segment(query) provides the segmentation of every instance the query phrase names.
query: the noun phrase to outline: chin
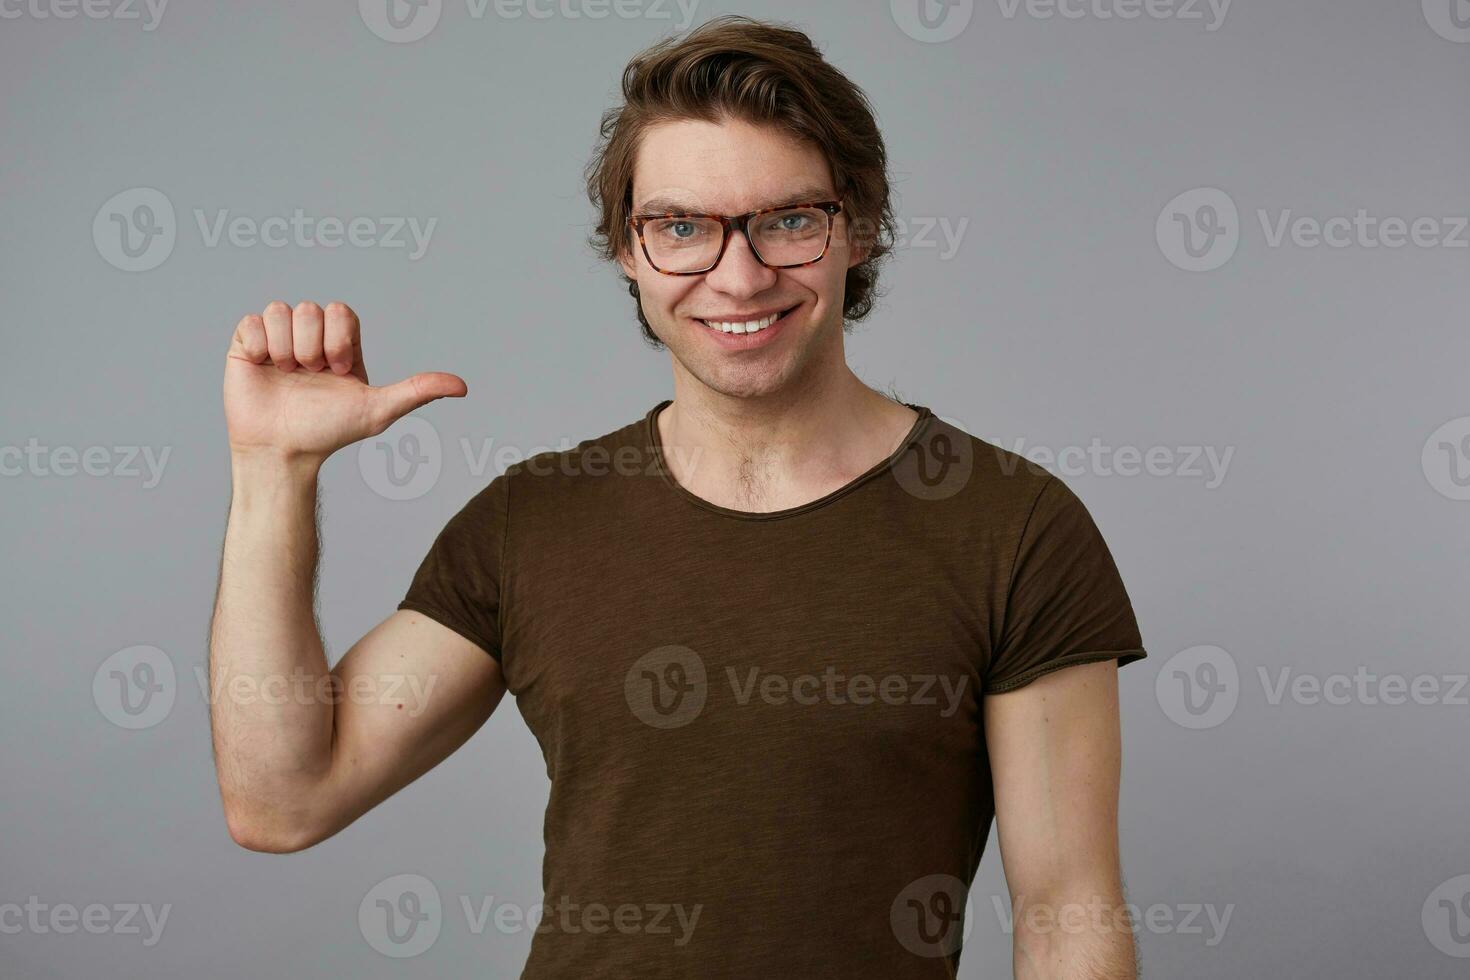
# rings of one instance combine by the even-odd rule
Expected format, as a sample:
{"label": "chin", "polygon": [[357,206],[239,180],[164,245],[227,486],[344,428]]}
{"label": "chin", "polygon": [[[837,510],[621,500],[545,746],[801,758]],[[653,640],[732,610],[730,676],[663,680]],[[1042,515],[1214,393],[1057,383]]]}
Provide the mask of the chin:
{"label": "chin", "polygon": [[728,364],[694,363],[683,362],[686,369],[707,388],[727,397],[747,399],[765,397],[779,393],[790,385],[793,374],[789,361],[784,359],[780,362],[743,366]]}

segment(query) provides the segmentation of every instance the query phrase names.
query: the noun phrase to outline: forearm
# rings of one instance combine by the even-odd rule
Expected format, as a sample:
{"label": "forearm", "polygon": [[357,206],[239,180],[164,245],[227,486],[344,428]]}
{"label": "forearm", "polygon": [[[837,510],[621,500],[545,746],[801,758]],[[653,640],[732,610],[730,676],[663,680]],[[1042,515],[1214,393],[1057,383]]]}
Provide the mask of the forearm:
{"label": "forearm", "polygon": [[211,721],[218,778],[231,829],[237,838],[276,841],[290,838],[305,826],[313,787],[325,777],[332,759],[334,705],[325,681],[329,670],[314,614],[314,585],[318,553],[316,520],[317,464],[237,455],[232,466],[233,490],[210,638]]}
{"label": "forearm", "polygon": [[1121,889],[1109,889],[1091,893],[1028,903],[1019,897],[1013,897],[1013,913],[1015,925],[1013,967],[1016,980],[1136,980],[1137,968],[1133,924],[1127,912]]}

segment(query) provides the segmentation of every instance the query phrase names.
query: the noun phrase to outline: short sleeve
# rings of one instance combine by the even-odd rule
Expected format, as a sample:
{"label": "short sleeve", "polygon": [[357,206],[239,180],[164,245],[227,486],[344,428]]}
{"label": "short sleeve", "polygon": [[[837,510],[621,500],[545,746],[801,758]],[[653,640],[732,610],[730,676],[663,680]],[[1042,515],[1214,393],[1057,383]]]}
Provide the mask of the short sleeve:
{"label": "short sleeve", "polygon": [[508,476],[502,473],[473,497],[446,524],[423,559],[398,609],[416,611],[438,622],[474,642],[498,661],[502,660],[499,622],[503,559],[508,520]]}
{"label": "short sleeve", "polygon": [[1078,496],[1059,479],[1051,475],[1038,494],[1021,536],[1012,570],[1000,639],[987,667],[983,687],[987,694],[1016,689],[1051,671],[1071,665],[1117,659],[1119,667],[1146,656],[1132,606],[1118,570],[1098,528]]}

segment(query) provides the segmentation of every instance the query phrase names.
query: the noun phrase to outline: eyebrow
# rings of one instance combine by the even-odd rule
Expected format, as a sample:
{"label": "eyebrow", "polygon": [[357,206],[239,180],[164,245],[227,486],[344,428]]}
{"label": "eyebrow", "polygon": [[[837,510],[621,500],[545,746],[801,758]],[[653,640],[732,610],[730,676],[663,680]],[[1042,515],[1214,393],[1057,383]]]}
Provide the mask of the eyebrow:
{"label": "eyebrow", "polygon": [[[835,199],[835,193],[819,185],[810,185],[796,190],[751,210],[761,210],[811,202]],[[679,198],[672,197],[656,197],[646,201],[634,210],[635,216],[687,213],[701,213],[698,208]]]}

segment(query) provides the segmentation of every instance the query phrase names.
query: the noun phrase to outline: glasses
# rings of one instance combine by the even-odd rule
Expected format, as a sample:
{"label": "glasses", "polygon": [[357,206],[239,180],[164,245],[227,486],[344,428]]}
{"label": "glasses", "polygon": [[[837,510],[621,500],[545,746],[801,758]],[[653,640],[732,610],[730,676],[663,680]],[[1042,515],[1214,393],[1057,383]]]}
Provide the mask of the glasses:
{"label": "glasses", "polygon": [[725,252],[733,230],[743,232],[757,260],[769,268],[792,268],[820,262],[829,246],[834,217],[844,209],[840,200],[771,207],[735,216],[700,214],[635,215],[628,220],[652,269],[667,275],[697,275],[715,268]]}

